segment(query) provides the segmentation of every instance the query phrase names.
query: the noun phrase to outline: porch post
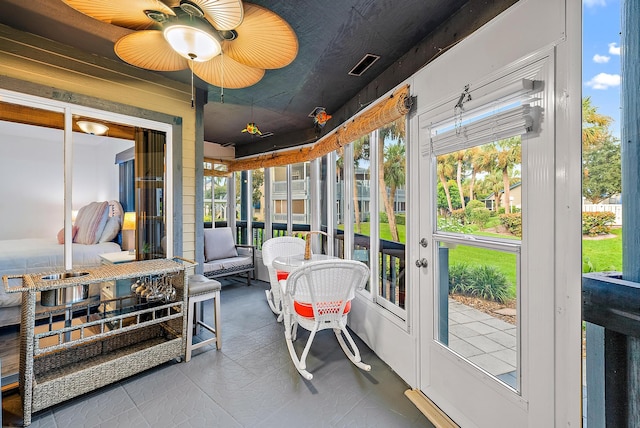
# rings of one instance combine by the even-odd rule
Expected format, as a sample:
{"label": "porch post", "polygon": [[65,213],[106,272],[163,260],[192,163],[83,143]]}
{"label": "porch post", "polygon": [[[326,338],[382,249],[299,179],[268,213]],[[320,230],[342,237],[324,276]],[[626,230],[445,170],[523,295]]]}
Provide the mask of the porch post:
{"label": "porch post", "polygon": [[[637,214],[640,209],[640,148],[640,132],[638,92],[640,85],[640,70],[638,66],[640,43],[638,36],[640,32],[640,2],[633,0],[623,0],[622,5],[622,36],[621,40],[622,52],[621,60],[622,72],[621,99],[621,134],[622,168],[623,251],[623,279],[640,283],[640,218]],[[626,346],[628,420],[629,426],[640,420],[640,379],[638,373],[640,369],[640,337],[628,336]]]}

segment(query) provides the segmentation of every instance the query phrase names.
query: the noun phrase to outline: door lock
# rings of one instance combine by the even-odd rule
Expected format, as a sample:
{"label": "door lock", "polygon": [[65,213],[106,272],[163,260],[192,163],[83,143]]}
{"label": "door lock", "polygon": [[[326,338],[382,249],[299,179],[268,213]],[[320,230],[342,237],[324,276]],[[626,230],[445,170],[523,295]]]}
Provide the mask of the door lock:
{"label": "door lock", "polygon": [[423,259],[417,259],[415,263],[417,267],[426,267],[428,266],[428,262],[426,258],[421,258]]}
{"label": "door lock", "polygon": [[419,243],[420,243],[420,245],[424,248],[426,248],[428,245],[428,240],[426,238],[422,238]]}

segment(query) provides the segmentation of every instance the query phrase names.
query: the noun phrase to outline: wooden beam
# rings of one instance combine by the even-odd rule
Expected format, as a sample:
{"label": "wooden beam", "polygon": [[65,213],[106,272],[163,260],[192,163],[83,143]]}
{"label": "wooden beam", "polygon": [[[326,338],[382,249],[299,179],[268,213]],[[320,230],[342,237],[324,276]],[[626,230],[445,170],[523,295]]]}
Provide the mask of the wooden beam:
{"label": "wooden beam", "polygon": [[409,85],[404,85],[360,114],[353,117],[320,139],[313,145],[309,147],[302,147],[269,154],[265,154],[250,158],[235,160],[221,160],[205,159],[205,161],[227,165],[228,172],[243,171],[285,165],[313,160],[339,149],[364,135],[384,126],[407,114],[410,108],[409,97]]}
{"label": "wooden beam", "polygon": [[[64,129],[64,116],[62,113],[20,105],[4,102],[0,102],[0,120],[55,129]],[[75,123],[79,120],[85,120],[99,122],[106,125],[110,128],[105,136],[130,140],[134,140],[134,128],[116,123],[77,116],[74,116],[73,127],[73,132],[83,132]]]}

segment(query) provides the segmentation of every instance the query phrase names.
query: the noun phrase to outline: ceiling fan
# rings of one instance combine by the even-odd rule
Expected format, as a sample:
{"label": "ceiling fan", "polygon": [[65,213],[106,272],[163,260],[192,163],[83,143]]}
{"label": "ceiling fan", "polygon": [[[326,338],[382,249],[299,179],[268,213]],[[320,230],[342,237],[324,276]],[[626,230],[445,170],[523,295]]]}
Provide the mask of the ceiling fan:
{"label": "ceiling fan", "polygon": [[294,60],[298,52],[298,40],[291,26],[277,14],[261,6],[236,0],[61,0],[71,7],[82,13],[101,21],[136,31],[122,37],[114,45],[115,53],[124,61],[135,66],[156,71],[176,71],[190,68],[194,74],[210,84],[223,88],[244,88],[255,84],[263,78],[266,69],[282,68]]}

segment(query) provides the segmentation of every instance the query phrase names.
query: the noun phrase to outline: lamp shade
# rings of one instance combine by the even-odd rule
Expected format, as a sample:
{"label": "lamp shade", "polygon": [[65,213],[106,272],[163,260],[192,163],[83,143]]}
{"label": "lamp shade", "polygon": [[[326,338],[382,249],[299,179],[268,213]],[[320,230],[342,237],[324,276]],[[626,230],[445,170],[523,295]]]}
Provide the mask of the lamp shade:
{"label": "lamp shade", "polygon": [[88,134],[97,135],[103,135],[107,133],[109,129],[109,127],[101,123],[88,121],[76,121],[78,127],[84,132]]}
{"label": "lamp shade", "polygon": [[200,21],[195,19],[187,24],[183,24],[178,21],[174,24],[167,25],[164,30],[164,36],[166,40],[170,45],[172,49],[184,58],[199,62],[207,61],[220,54],[221,50],[220,36],[215,32],[203,25],[194,25]]}
{"label": "lamp shade", "polygon": [[136,213],[134,212],[125,212],[124,216],[122,229],[125,230],[135,230],[136,228]]}

